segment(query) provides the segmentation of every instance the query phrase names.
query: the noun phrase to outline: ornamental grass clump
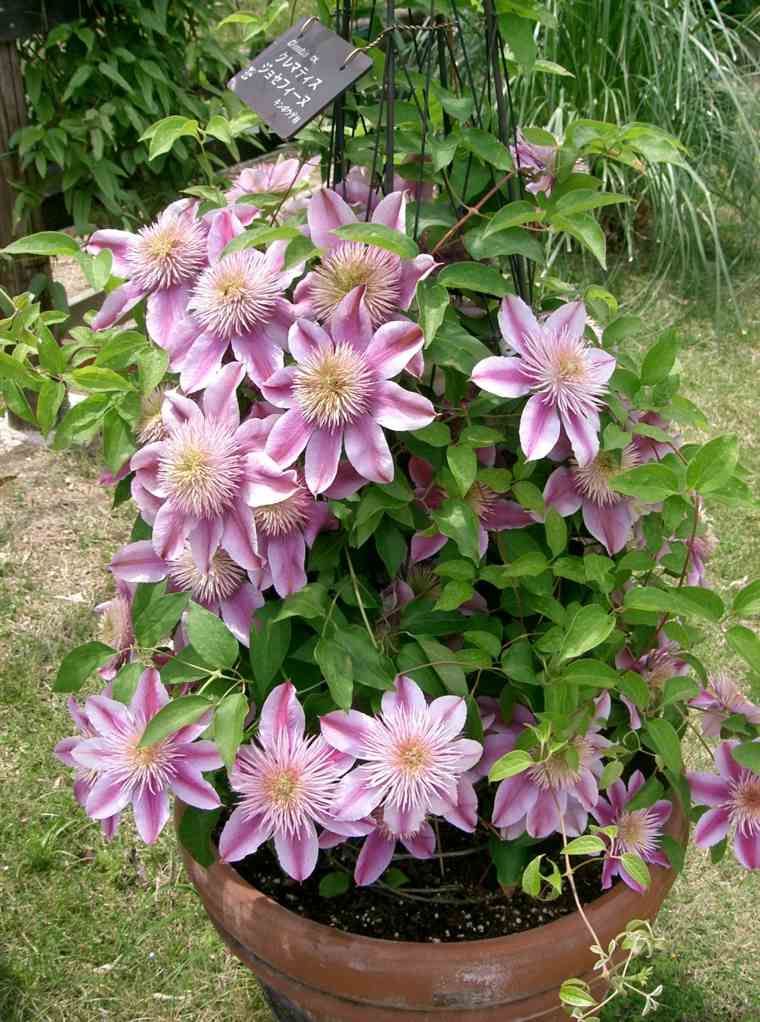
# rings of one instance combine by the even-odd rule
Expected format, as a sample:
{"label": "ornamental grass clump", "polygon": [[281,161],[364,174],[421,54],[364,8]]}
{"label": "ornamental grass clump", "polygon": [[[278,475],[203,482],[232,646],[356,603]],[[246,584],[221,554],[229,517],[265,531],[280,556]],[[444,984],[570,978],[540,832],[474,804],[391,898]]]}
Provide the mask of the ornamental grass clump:
{"label": "ornamental grass clump", "polygon": [[[501,270],[500,232],[566,230],[569,196],[593,225],[592,209],[616,200],[575,167],[585,150],[577,144],[553,166],[552,190],[533,189],[511,206],[496,194],[479,209],[480,261],[455,261],[448,247],[471,216],[412,240],[403,189],[384,196],[364,223],[331,188],[300,189],[287,217],[281,190],[269,224],[261,208],[240,218],[239,193],[190,202],[135,236],[101,231],[87,246],[97,260],[110,247],[116,276],[102,312],[57,346],[42,315],[23,297],[12,304],[3,328],[18,344],[0,360],[5,386],[37,394],[37,422],[49,433],[68,386],[86,394],[54,427],[57,446],[88,440],[100,429],[115,504],[132,499],[137,511],[130,541],[112,559],[119,624],[66,656],[54,688],[67,694],[78,732],[55,749],[73,773],[76,798],[109,838],[130,803],[141,838],[154,842],[168,818],[170,790],[184,803],[180,838],[204,866],[217,857],[255,874],[275,859],[287,877],[338,898],[351,883],[402,899],[427,861],[438,858],[448,898],[422,887],[433,912],[465,900],[476,915],[515,886],[548,904],[564,893],[585,920],[578,875],[588,876],[587,901],[618,882],[643,893],[658,871],[680,868],[683,814],[696,823],[695,842],[720,856],[729,847],[746,869],[760,868],[760,714],[739,672],[710,674],[699,657],[700,625],[720,626],[728,649],[760,672],[760,641],[741,620],[760,613],[760,582],[743,585],[729,608],[710,586],[711,505],[753,503],[734,435],[690,443],[689,429],[707,427],[701,410],[679,393],[678,336],[665,330],[637,360],[620,343],[638,324],[606,291],[538,278],[530,302]],[[684,746],[716,739],[718,774],[686,772]],[[598,947],[602,975],[615,976],[615,959]],[[648,940],[629,933],[624,947],[642,950]],[[618,144],[640,146],[644,125]],[[566,997],[594,999],[577,983]],[[129,310],[135,325],[115,326]]]}

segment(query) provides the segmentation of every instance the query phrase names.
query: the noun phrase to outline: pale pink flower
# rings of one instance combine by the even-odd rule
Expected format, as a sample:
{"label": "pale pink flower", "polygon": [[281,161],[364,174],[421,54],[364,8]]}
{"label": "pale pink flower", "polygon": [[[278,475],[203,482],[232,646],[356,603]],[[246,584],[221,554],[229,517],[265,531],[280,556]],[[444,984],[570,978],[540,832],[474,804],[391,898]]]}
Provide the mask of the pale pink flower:
{"label": "pale pink flower", "polygon": [[633,444],[629,444],[620,452],[600,450],[592,460],[584,465],[561,466],[553,471],[547,481],[543,492],[545,507],[552,507],[564,517],[571,515],[581,508],[584,524],[593,537],[603,544],[610,555],[615,554],[622,550],[630,540],[634,523],[638,517],[633,501],[612,489],[609,483],[620,473],[636,466],[639,462],[638,454]]}
{"label": "pale pink flower", "polygon": [[[384,197],[379,184],[373,184],[369,168],[356,165],[351,167],[346,177],[335,186],[335,190],[352,208],[360,220],[368,219],[367,210],[372,214]],[[421,202],[429,201],[434,197],[436,189],[432,182],[406,179],[395,172],[393,182],[393,192],[406,192],[413,200]]]}
{"label": "pale pink flower", "polygon": [[[72,751],[82,740],[97,737],[97,733],[90,721],[84,708],[80,707],[75,698],[71,696],[67,703],[68,710],[80,734],[60,740],[54,748],[54,753],[61,762],[75,770],[74,793],[76,799],[82,807],[86,808],[87,802],[98,777],[97,771],[84,768],[73,758]],[[103,835],[106,840],[111,840],[117,832],[120,820],[120,812],[100,821]],[[108,696],[112,693],[109,685],[102,694]]]}
{"label": "pale pink flower", "polygon": [[193,600],[219,616],[239,641],[248,647],[251,627],[255,611],[265,603],[260,589],[245,570],[236,563],[221,546],[211,557],[205,571],[199,568],[194,558],[191,546],[187,543],[178,558],[167,560],[157,554],[151,541],[139,541],[128,544],[117,552],[111,561],[110,568],[118,582],[132,584],[157,582],[166,579],[168,591],[189,591]]}
{"label": "pale pink flower", "polygon": [[[228,201],[234,204],[247,195],[267,194],[282,195],[289,193],[278,212],[278,219],[284,219],[306,206],[309,194],[320,182],[320,161],[318,156],[304,162],[300,159],[279,157],[275,160],[257,163],[242,170],[226,194]],[[254,205],[257,216],[262,212]]]}
{"label": "pale pink flower", "polygon": [[[616,654],[615,664],[618,669],[632,671],[641,675],[648,685],[651,695],[655,696],[661,692],[666,682],[672,677],[688,675],[690,666],[678,656],[679,648],[677,644],[665,636],[663,632],[657,632],[657,648],[648,650],[635,658],[626,646]],[[638,730],[642,725],[642,719],[638,707],[625,695],[621,693],[620,699],[628,709],[631,729]]]}
{"label": "pale pink flower", "polygon": [[[415,858],[425,860],[434,856],[436,849],[436,835],[430,823],[426,820],[411,832],[397,832],[391,829],[386,822],[383,811],[378,808],[368,819],[371,829],[364,840],[355,865],[354,879],[357,886],[367,886],[373,884],[385,871],[391,863],[398,841]],[[347,840],[347,835],[339,834],[326,830],[320,835],[319,845],[322,850],[333,847]]]}
{"label": "pale pink flower", "polygon": [[672,803],[667,800],[659,800],[649,807],[631,810],[626,807],[645,784],[645,779],[641,771],[636,770],[631,776],[627,786],[621,779],[613,782],[607,790],[607,798],[600,796],[591,812],[601,827],[615,826],[619,829],[614,839],[607,839],[608,846],[605,853],[602,874],[602,887],[606,890],[612,886],[613,877],[619,875],[628,887],[639,893],[644,893],[645,888],[628,873],[619,858],[624,854],[635,854],[648,863],[667,869],[671,865],[660,847],[662,831],[672,812]]}
{"label": "pale pink flower", "polygon": [[728,835],[730,829],[734,829],[733,847],[738,860],[746,869],[755,870],[760,869],[760,774],[737,763],[731,752],[740,742],[728,741],[721,743],[714,753],[718,774],[691,772],[687,774],[693,800],[696,804],[710,807],[697,824],[694,834],[695,843],[702,848],[712,847]]}
{"label": "pale pink flower", "polygon": [[135,642],[132,620],[132,603],[135,587],[129,581],[116,579],[116,593],[108,600],[95,607],[95,612],[100,615],[100,638],[107,645],[111,646],[116,652],[114,656],[98,670],[98,674],[106,681],[112,681],[122,666],[130,660]]}
{"label": "pale pink flower", "polygon": [[[476,479],[464,498],[478,519],[480,552],[483,557],[488,547],[490,532],[523,528],[535,523],[535,518],[515,501],[504,499],[484,483]],[[444,491],[434,483],[435,472],[432,465],[418,456],[411,456],[408,468],[409,474],[414,484],[416,497],[427,510],[436,510],[446,497]],[[427,559],[439,552],[448,541],[448,537],[440,533],[429,534],[426,530],[417,533],[412,537],[410,551],[410,563],[414,564]]]}
{"label": "pale pink flower", "polygon": [[214,744],[209,741],[195,741],[211,723],[210,713],[195,724],[185,726],[160,741],[144,747],[137,747],[148,723],[170,699],[156,670],[148,669],[142,675],[129,707],[102,694],[88,698],[83,711],[95,737],[83,739],[70,749],[71,757],[77,765],[93,772],[93,782],[85,806],[87,814],[93,819],[106,820],[121,812],[127,805],[132,804],[138,833],[147,844],[155,841],[169,818],[169,790],[186,803],[201,809],[215,809],[221,804],[214,788],[201,776],[204,772],[220,769],[222,762]]}
{"label": "pale pink flower", "polygon": [[291,496],[298,488],[296,473],[285,471],[259,450],[260,422],[252,419],[240,424],[237,391],[246,371],[238,362],[227,363],[204,393],[201,406],[174,391],[166,394],[162,411],[168,434],[167,439],[147,445],[134,455],[130,464],[135,473],[131,491],[144,519],[153,526],[152,542],[156,553],[167,561],[183,557],[188,541],[198,570],[208,573],[213,556],[221,546],[242,569],[254,570],[261,566],[256,547],[253,507],[276,503]]}
{"label": "pale pink flower", "polygon": [[[603,770],[602,753],[612,744],[599,733],[609,713],[610,705],[609,695],[605,693],[595,701],[595,716],[585,734],[574,736],[569,744],[576,756],[569,761],[566,748],[557,751],[532,767],[500,782],[495,795],[492,823],[501,829],[505,838],[510,841],[527,832],[532,838],[544,838],[561,830],[562,819],[567,836],[577,836],[586,830],[588,814],[599,798],[598,780]],[[502,755],[514,748],[513,730],[500,740]]]}
{"label": "pale pink flower", "polygon": [[387,323],[374,332],[362,298],[362,288],[357,287],[343,300],[331,324],[331,335],[317,324],[303,318],[292,327],[287,344],[296,363],[277,371],[261,389],[267,401],[288,411],[273,425],[265,450],[279,465],[290,466],[305,449],[305,480],[314,495],[326,491],[334,481],[343,447],[352,466],[364,479],[386,484],[394,478],[394,463],[382,427],[396,431],[418,430],[434,420],[436,412],[428,399],[391,381],[423,347],[423,333],[417,325],[407,321]]}
{"label": "pale pink flower", "polygon": [[316,824],[329,828],[340,778],[353,763],[353,758],[337,753],[319,736],[304,736],[305,718],[293,685],[288,682],[273,688],[262,708],[257,740],[240,748],[230,778],[231,787],[241,797],[220,835],[219,850],[222,861],[237,861],[251,855],[265,842],[273,838],[278,859],[285,872],[298,881],[304,881],[315,869],[319,851]]}
{"label": "pale pink flower", "polygon": [[[304,314],[331,323],[336,316],[342,301],[357,287],[363,287],[363,299],[373,326],[377,327],[395,317],[399,311],[408,309],[414,296],[418,282],[431,272],[437,264],[431,255],[421,254],[410,260],[404,260],[388,250],[357,242],[342,241],[332,232],[335,228],[358,222],[357,216],[346,202],[334,191],[325,188],[315,193],[309,203],[307,216],[312,242],[324,251],[320,264],[300,281],[295,290],[295,301],[305,309]],[[392,192],[379,203],[372,213],[371,222],[406,233],[406,198],[404,192]]]}
{"label": "pale pink flower", "polygon": [[528,306],[517,295],[504,297],[499,315],[499,322],[503,338],[519,357],[492,356],[482,360],[474,367],[472,379],[483,391],[507,398],[518,398],[532,393],[522,412],[520,424],[520,442],[527,461],[546,457],[557,443],[563,426],[579,465],[587,465],[599,451],[599,410],[616,363],[614,357],[601,349],[589,346],[583,337],[588,315],[582,301],[564,304],[540,324]]}
{"label": "pale pink flower", "polygon": [[163,346],[184,315],[191,287],[207,263],[207,228],[197,217],[197,202],[179,200],[165,209],[155,222],[139,230],[136,234],[121,230],[101,230],[92,235],[86,247],[89,253],[95,255],[108,248],[112,254],[112,273],[126,279],[126,283],[110,293],[91,324],[94,330],[110,328],[147,296],[146,323],[149,335],[158,344]]}
{"label": "pale pink flower", "polygon": [[396,677],[394,690],[383,694],[380,714],[374,718],[356,710],[333,712],[321,718],[322,735],[334,748],[364,762],[343,778],[332,809],[336,820],[360,820],[382,806],[384,823],[395,833],[416,833],[428,814],[440,815],[461,829],[474,830],[477,820],[477,799],[471,782],[462,776],[477,763],[483,751],[480,742],[460,737],[466,721],[466,702],[457,696],[442,696],[427,704],[422,689],[407,676]]}
{"label": "pale pink flower", "polygon": [[510,144],[510,152],[519,172],[526,179],[525,190],[530,193],[535,194],[543,193],[547,196],[551,196],[556,180],[556,167],[558,151],[558,145],[544,145],[531,142],[526,139],[522,133],[518,131],[517,136],[517,144]]}
{"label": "pale pink flower", "polygon": [[704,735],[710,737],[720,737],[721,729],[725,721],[732,716],[741,716],[750,724],[760,727],[760,707],[750,701],[744,694],[728,672],[719,671],[711,675],[699,695],[690,700],[688,705],[702,712],[701,722]]}

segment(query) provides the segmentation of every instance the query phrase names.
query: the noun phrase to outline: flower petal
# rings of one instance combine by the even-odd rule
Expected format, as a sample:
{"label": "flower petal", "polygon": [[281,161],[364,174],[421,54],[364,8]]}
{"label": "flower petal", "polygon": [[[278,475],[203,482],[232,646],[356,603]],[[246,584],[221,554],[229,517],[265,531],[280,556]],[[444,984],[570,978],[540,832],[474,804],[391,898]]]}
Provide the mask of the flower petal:
{"label": "flower petal", "polygon": [[447,736],[452,738],[461,733],[465,725],[467,714],[467,706],[465,700],[458,696],[448,695],[436,698],[431,703],[429,709],[429,717],[443,727]]}
{"label": "flower petal", "polygon": [[296,881],[301,882],[311,875],[315,868],[317,863],[319,848],[316,830],[312,822],[308,821],[297,835],[284,832],[277,832],[274,836],[275,850],[280,864],[284,871]]}
{"label": "flower petal", "polygon": [[336,710],[320,717],[320,723],[321,733],[326,742],[332,747],[342,752],[358,758],[362,756],[366,741],[376,726],[374,719],[359,711],[354,709],[347,711]]}
{"label": "flower petal", "polygon": [[410,566],[419,562],[430,558],[440,551],[447,543],[448,539],[445,535],[438,533],[431,536],[425,535],[421,533],[417,533],[412,538],[410,548]]}
{"label": "flower petal", "polygon": [[159,581],[166,577],[167,563],[155,553],[152,543],[149,539],[128,544],[122,548],[115,554],[110,563],[110,569],[116,577],[134,583],[144,582],[151,583]]}
{"label": "flower petal", "polygon": [[111,251],[112,257],[111,271],[114,276],[125,278],[130,276],[132,268],[129,256],[132,245],[137,241],[137,235],[122,230],[104,229],[96,232],[91,236],[84,249],[94,257],[106,249]]}
{"label": "flower petal", "polygon": [[221,544],[230,556],[242,567],[249,571],[258,570],[261,566],[261,561],[257,553],[256,538],[252,509],[245,504],[239,503],[231,508],[227,513],[224,520],[224,530]]}
{"label": "flower petal", "polygon": [[306,547],[303,535],[298,528],[284,536],[273,536],[269,538],[267,556],[274,587],[279,597],[284,598],[302,589],[308,583],[305,568]]}
{"label": "flower petal", "polygon": [[280,369],[269,378],[261,388],[264,398],[278,408],[293,408],[297,403],[293,388],[293,383],[297,367],[291,365]]}
{"label": "flower petal", "polygon": [[336,343],[344,343],[359,351],[364,351],[371,342],[373,335],[372,322],[364,300],[366,286],[357,286],[341,300],[330,321],[331,334]]}
{"label": "flower petal", "polygon": [[561,516],[568,516],[576,512],[583,505],[583,498],[576,484],[572,470],[566,467],[559,467],[552,472],[547,480],[543,493],[544,502],[546,507],[553,507]]}
{"label": "flower petal", "polygon": [[546,456],[557,442],[560,432],[560,419],[554,406],[545,401],[543,395],[535,394],[528,401],[522,413],[519,431],[521,445],[527,461],[535,460]]}
{"label": "flower petal", "polygon": [[168,342],[186,315],[190,289],[186,285],[178,284],[155,291],[148,296],[146,307],[146,326],[149,337],[162,348],[166,347]]}
{"label": "flower petal", "polygon": [[760,870],[760,833],[748,834],[743,831],[739,828],[736,832],[734,840],[734,849],[737,859],[742,866],[749,870]]}
{"label": "flower petal", "polygon": [[390,865],[397,840],[384,837],[379,830],[375,830],[365,840],[356,862],[354,880],[358,886],[367,886],[375,882]]}
{"label": "flower petal", "polygon": [[180,761],[175,764],[175,773],[171,783],[171,787],[175,794],[187,804],[200,809],[211,810],[219,807],[221,803],[213,786],[202,777],[200,770],[184,762]]}
{"label": "flower petal", "polygon": [[127,283],[109,293],[100,309],[89,325],[96,331],[106,329],[112,326],[144,298],[145,294],[143,289],[132,283]]}
{"label": "flower petal", "polygon": [[353,466],[365,479],[381,484],[390,483],[394,477],[394,462],[381,426],[368,416],[364,416],[355,422],[345,427],[344,440],[347,457]]}
{"label": "flower petal", "polygon": [[223,250],[235,237],[243,233],[244,228],[233,207],[227,207],[214,212],[210,225],[207,241],[207,251],[209,262],[214,263],[221,259]]}
{"label": "flower petal", "polygon": [[370,776],[364,768],[358,767],[343,777],[338,786],[333,807],[333,815],[339,820],[355,820],[360,819],[372,813],[379,804],[383,797],[382,789],[372,784]]}
{"label": "flower petal", "polygon": [[535,517],[515,501],[501,499],[497,499],[492,506],[482,517],[482,524],[489,531],[500,531],[508,529],[518,529],[527,527],[535,523]]}
{"label": "flower petal", "polygon": [[[423,691],[412,679],[405,675],[398,675],[395,680],[393,690],[384,692],[381,701],[382,714],[391,714],[398,711],[423,713],[427,708],[427,703]],[[432,710],[433,703],[430,708]]]}
{"label": "flower petal", "polygon": [[402,320],[389,322],[379,327],[365,350],[366,360],[385,381],[394,377],[406,367],[411,358],[421,350],[424,344],[424,336],[420,327],[411,321]]}
{"label": "flower petal", "polygon": [[479,361],[473,369],[471,377],[473,382],[482,390],[495,395],[507,398],[515,398],[523,396],[530,392],[531,384],[524,374],[524,365],[521,359],[514,357],[492,356]]}
{"label": "flower petal", "polygon": [[436,846],[436,836],[434,831],[430,824],[426,822],[421,825],[418,831],[414,834],[401,838],[402,843],[410,854],[419,859],[426,859],[430,858],[435,854]]}
{"label": "flower petal", "polygon": [[542,330],[528,305],[521,299],[514,295],[508,295],[503,299],[498,316],[498,320],[502,336],[509,346],[519,354],[525,354],[527,349],[525,341],[541,335]]}
{"label": "flower petal", "polygon": [[237,393],[239,388],[245,377],[245,367],[239,362],[230,362],[224,366],[207,388],[203,396],[203,408],[205,416],[228,425],[232,429],[237,429],[240,423],[240,414]]}
{"label": "flower petal", "polygon": [[604,545],[610,555],[616,554],[625,547],[631,536],[634,520],[634,516],[630,502],[624,499],[612,505],[603,506],[585,498],[583,502],[583,516],[584,522],[589,531],[598,541]]}
{"label": "flower petal", "polygon": [[544,330],[556,334],[563,334],[571,340],[577,340],[582,339],[587,320],[586,308],[582,301],[575,301],[562,305],[548,316],[544,324]]}
{"label": "flower petal", "polygon": [[332,343],[329,335],[320,325],[307,319],[299,319],[292,325],[288,334],[288,346],[289,350],[297,362],[302,362],[318,354],[323,350],[332,348]]}
{"label": "flower petal", "polygon": [[570,442],[576,459],[579,465],[583,466],[593,461],[599,450],[599,430],[600,426],[598,413],[589,410],[585,415],[576,414],[566,410],[561,416],[563,426]]}
{"label": "flower petal", "polygon": [[236,862],[256,852],[261,844],[268,840],[271,835],[271,828],[265,824],[261,816],[249,816],[241,806],[233,811],[223,829],[219,841],[219,854],[222,862]]}
{"label": "flower petal", "polygon": [[281,416],[275,423],[266,442],[266,453],[279,464],[285,466],[292,464],[301,454],[315,430],[314,425],[306,422],[299,408],[292,408]]}
{"label": "flower petal", "polygon": [[181,556],[190,533],[196,524],[196,520],[191,516],[174,507],[170,501],[165,501],[159,510],[153,524],[152,541],[157,554],[166,560],[176,559]]}
{"label": "flower petal", "polygon": [[371,222],[385,226],[406,234],[406,191],[398,190],[389,193],[378,203],[371,217]]}
{"label": "flower petal", "polygon": [[688,772],[686,776],[690,787],[693,801],[698,805],[715,806],[720,806],[729,802],[731,797],[730,788],[726,778],[711,773],[695,772]]}
{"label": "flower petal", "polygon": [[730,811],[726,808],[714,808],[708,810],[699,820],[694,831],[694,840],[697,847],[708,848],[716,844],[726,836],[730,823]]}
{"label": "flower petal", "polygon": [[425,254],[420,254],[412,260],[401,262],[399,282],[399,295],[398,304],[401,309],[407,310],[415,295],[418,283],[425,278],[439,265],[431,255]]}
{"label": "flower petal", "polygon": [[311,436],[306,447],[305,468],[305,481],[312,494],[319,494],[330,488],[336,478],[343,442],[343,431],[339,429],[334,430],[316,429]]}
{"label": "flower petal", "polygon": [[264,329],[254,328],[244,334],[232,338],[231,343],[236,359],[242,362],[252,380],[259,386],[263,386],[276,371],[282,368],[284,359],[282,348],[271,340]]}
{"label": "flower petal", "polygon": [[161,682],[159,672],[152,668],[148,668],[141,676],[129,706],[134,715],[140,715],[148,723],[170,700],[169,694]]}
{"label": "flower petal", "polygon": [[436,417],[435,409],[431,402],[424,396],[404,389],[395,382],[384,380],[377,385],[373,407],[373,416],[379,425],[395,431],[408,431],[420,429],[430,424]]}
{"label": "flower petal", "polygon": [[181,728],[175,735],[176,744],[183,744],[182,755],[183,762],[199,773],[220,769],[223,765],[221,757],[214,742],[206,740],[187,742],[182,741],[186,730]]}
{"label": "flower petal", "polygon": [[249,646],[251,625],[254,617],[255,611],[264,605],[265,600],[258,588],[253,584],[246,582],[230,597],[220,602],[221,615],[224,622],[237,639],[247,647]]}
{"label": "flower petal", "polygon": [[189,541],[193,559],[196,566],[202,573],[207,574],[211,569],[213,558],[219,548],[224,531],[224,521],[219,518],[200,520],[190,534]]}
{"label": "flower petal", "polygon": [[121,734],[130,727],[131,723],[129,712],[124,704],[104,695],[96,695],[91,697],[86,701],[85,712],[92,727],[99,733],[104,735]]}
{"label": "flower petal", "polygon": [[280,739],[281,734],[286,734],[295,739],[303,737],[305,725],[305,715],[297,696],[295,686],[289,681],[275,687],[268,695],[262,707],[259,725],[259,737],[263,746],[269,746]]}
{"label": "flower petal", "polygon": [[311,198],[308,207],[307,218],[312,242],[318,247],[324,249],[330,249],[339,243],[337,236],[331,233],[334,228],[356,222],[357,218],[346,202],[335,192],[327,188],[323,188],[314,193]]}
{"label": "flower petal", "polygon": [[118,813],[130,803],[130,792],[128,787],[108,774],[99,778],[94,785],[87,800],[86,811],[91,818],[100,820],[108,818]]}

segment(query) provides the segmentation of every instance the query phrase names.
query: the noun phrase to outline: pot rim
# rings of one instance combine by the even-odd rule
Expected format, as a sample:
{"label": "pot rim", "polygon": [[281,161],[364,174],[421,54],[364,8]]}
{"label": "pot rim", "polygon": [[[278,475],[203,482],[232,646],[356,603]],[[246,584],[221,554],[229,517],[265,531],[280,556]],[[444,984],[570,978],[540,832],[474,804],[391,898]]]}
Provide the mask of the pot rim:
{"label": "pot rim", "polygon": [[[440,957],[460,955],[462,948],[492,950],[498,945],[505,950],[519,943],[523,949],[531,938],[542,944],[547,940],[561,940],[579,925],[586,926],[577,909],[547,923],[518,932],[495,937],[435,942],[395,940],[383,937],[372,937],[320,923],[287,908],[261,891],[240,875],[233,866],[218,859],[208,868],[202,867],[180,843],[180,851],[192,880],[206,876],[206,884],[223,886],[236,885],[242,899],[252,905],[257,902],[271,913],[274,921],[278,919],[291,926],[296,919],[306,937],[311,933],[315,942],[326,935],[346,937],[364,947],[370,954],[373,947],[396,948],[403,954],[421,948]],[[644,894],[637,893],[620,880],[609,890],[582,907],[593,926],[595,916],[607,915],[619,903],[619,915],[628,921],[639,918],[635,912],[636,900],[657,898],[658,903],[663,900],[677,875],[675,869],[656,866],[651,869],[651,884]],[[689,824],[678,797],[673,795],[673,811],[664,832],[683,844],[688,840]],[[186,807],[177,797],[175,811],[175,825],[179,824]]]}

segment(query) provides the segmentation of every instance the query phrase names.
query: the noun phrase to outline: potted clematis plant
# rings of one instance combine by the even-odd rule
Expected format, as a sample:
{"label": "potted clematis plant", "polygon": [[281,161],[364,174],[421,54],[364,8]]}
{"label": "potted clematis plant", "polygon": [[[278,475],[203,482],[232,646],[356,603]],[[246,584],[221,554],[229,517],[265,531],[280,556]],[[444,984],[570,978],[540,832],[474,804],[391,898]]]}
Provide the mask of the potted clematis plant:
{"label": "potted clematis plant", "polygon": [[[567,196],[583,196],[581,215],[612,200],[577,162],[609,143],[611,125],[589,126],[554,147],[491,148],[527,179],[526,197],[510,205],[493,188],[478,207],[479,227],[467,212],[445,227],[428,213],[445,195],[418,191],[428,219],[415,242],[413,195],[405,183],[378,199],[370,167],[360,168],[338,190],[321,185],[306,158],[176,204],[139,232],[98,231],[78,258],[113,274],[102,309],[59,346],[27,296],[10,303],[5,332],[17,341],[0,363],[5,386],[38,391],[38,425],[49,433],[68,387],[85,394],[54,429],[57,445],[88,441],[102,428],[106,483],[138,509],[130,541],[111,560],[117,595],[101,606],[102,637],[69,653],[54,686],[67,694],[76,732],[54,750],[74,772],[75,796],[108,839],[130,815],[143,841],[155,841],[169,820],[171,792],[187,870],[223,940],[260,978],[277,1019],[342,1020],[596,1018],[600,1003],[631,992],[654,1004],[645,957],[656,947],[651,922],[679,870],[691,821],[696,844],[760,869],[760,711],[737,676],[708,671],[699,657],[699,622],[725,624],[725,643],[754,670],[760,670],[760,642],[741,620],[760,611],[760,581],[742,586],[729,609],[706,581],[711,503],[752,503],[733,435],[689,443],[683,433],[705,425],[701,411],[679,393],[678,336],[665,330],[639,359],[626,350],[625,336],[644,327],[598,285],[581,291],[547,276],[536,282],[532,302],[504,272],[504,233],[576,234]],[[670,142],[641,125],[616,131],[615,153],[662,159]],[[687,771],[684,744],[714,742],[715,769]],[[280,179],[290,170],[298,187],[291,203]],[[39,237],[15,244],[17,252],[43,245]]]}

